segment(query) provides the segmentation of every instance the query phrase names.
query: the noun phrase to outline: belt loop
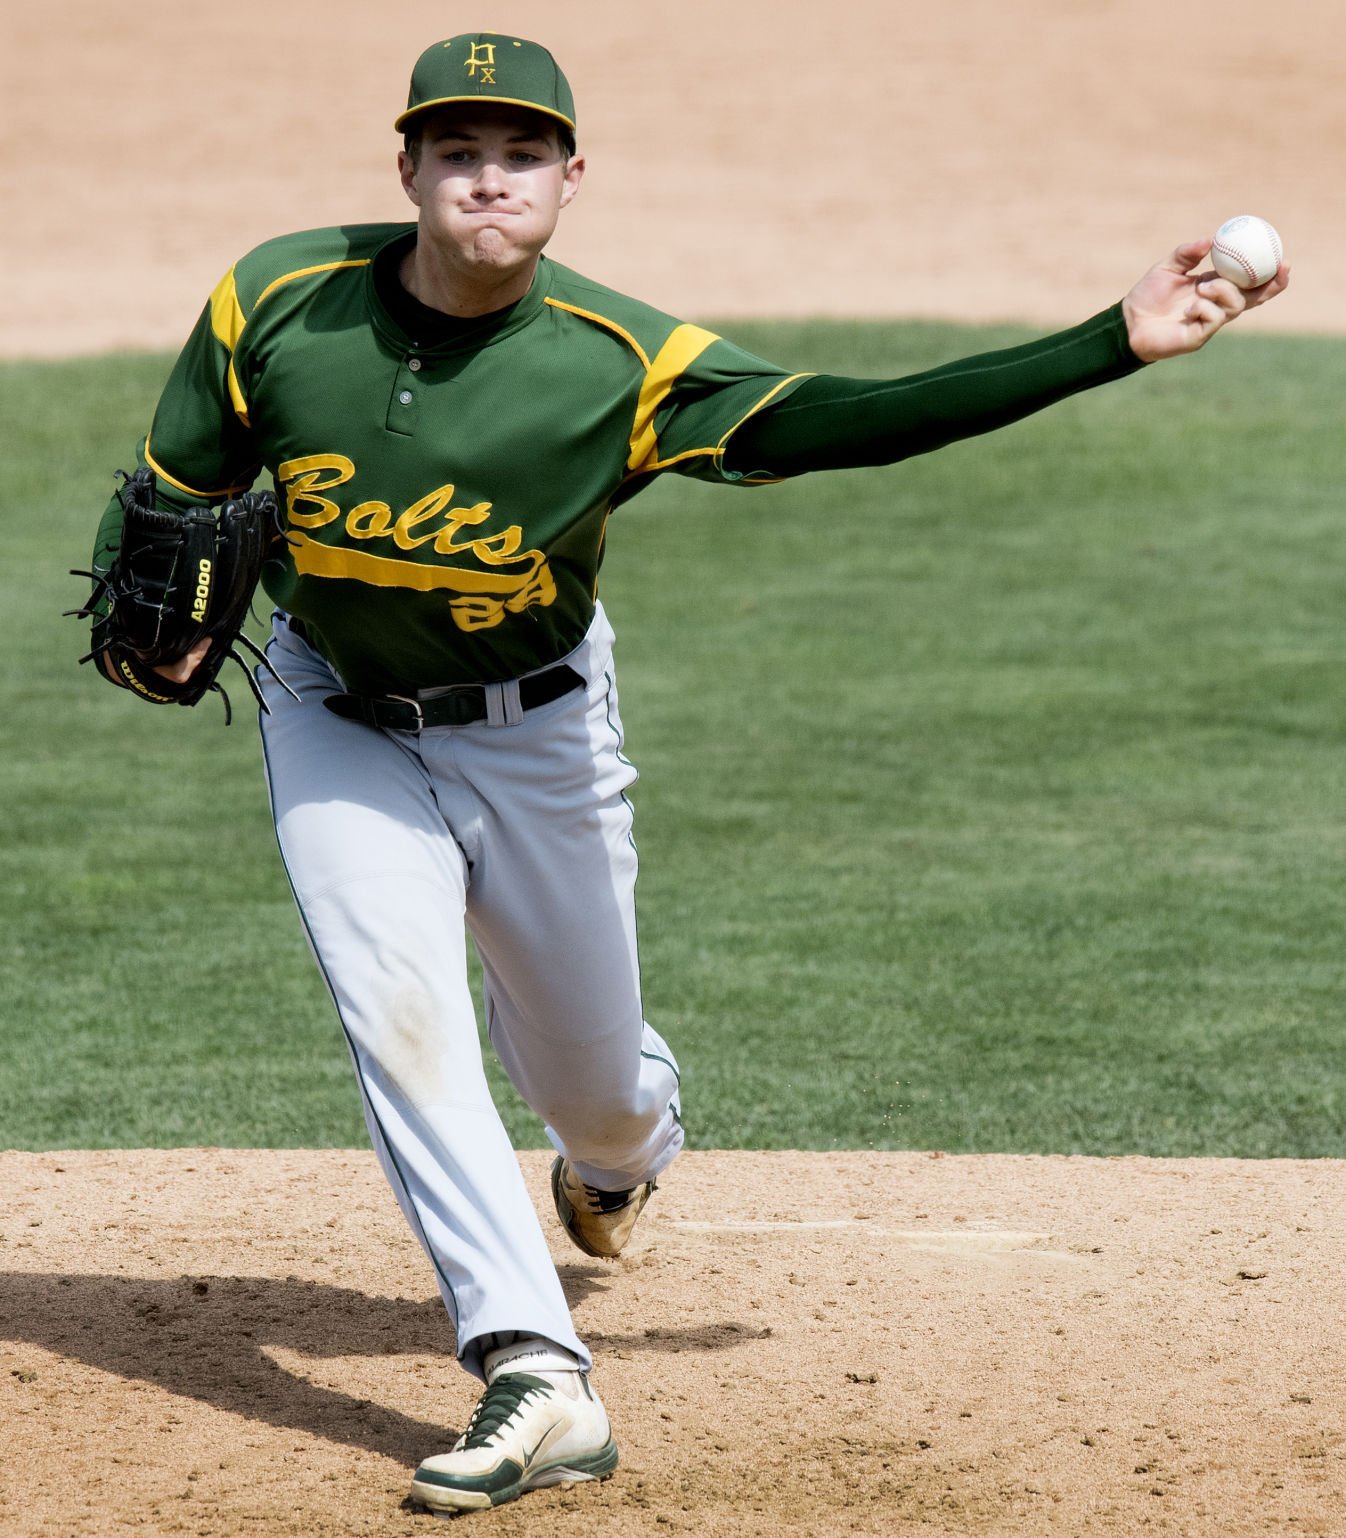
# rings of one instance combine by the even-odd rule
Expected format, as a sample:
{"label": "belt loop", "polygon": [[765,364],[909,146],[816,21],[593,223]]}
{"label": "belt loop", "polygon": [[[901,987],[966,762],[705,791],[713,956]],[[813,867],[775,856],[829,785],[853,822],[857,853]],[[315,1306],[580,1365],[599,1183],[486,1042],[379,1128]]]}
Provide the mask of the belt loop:
{"label": "belt loop", "polygon": [[489,683],[484,686],[487,725],[493,727],[518,725],[523,719],[523,709],[520,697],[518,680],[510,680],[503,683]]}

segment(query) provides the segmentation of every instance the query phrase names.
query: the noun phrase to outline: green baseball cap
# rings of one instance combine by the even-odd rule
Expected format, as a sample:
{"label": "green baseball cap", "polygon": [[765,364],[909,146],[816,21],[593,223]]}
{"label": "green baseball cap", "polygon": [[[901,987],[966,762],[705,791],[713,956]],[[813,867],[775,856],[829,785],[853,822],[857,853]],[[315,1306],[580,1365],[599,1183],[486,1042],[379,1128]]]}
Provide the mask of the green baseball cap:
{"label": "green baseball cap", "polygon": [[428,47],[414,65],[406,110],[394,121],[395,131],[404,132],[416,117],[431,109],[454,103],[489,101],[525,107],[558,120],[574,134],[576,123],[573,97],[569,84],[550,53],[539,44],[498,33],[484,32],[451,38]]}

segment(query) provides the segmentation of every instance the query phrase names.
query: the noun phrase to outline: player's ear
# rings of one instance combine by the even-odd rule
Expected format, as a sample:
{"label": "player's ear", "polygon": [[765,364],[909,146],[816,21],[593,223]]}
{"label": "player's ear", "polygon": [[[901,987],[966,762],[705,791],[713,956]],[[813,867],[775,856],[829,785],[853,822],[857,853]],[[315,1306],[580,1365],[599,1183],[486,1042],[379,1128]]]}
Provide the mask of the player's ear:
{"label": "player's ear", "polygon": [[581,155],[577,154],[570,157],[567,163],[559,206],[564,207],[577,195],[586,166],[585,158]]}
{"label": "player's ear", "polygon": [[410,201],[417,207],[421,207],[421,198],[416,182],[418,167],[409,153],[402,149],[398,154],[398,170],[402,186]]}

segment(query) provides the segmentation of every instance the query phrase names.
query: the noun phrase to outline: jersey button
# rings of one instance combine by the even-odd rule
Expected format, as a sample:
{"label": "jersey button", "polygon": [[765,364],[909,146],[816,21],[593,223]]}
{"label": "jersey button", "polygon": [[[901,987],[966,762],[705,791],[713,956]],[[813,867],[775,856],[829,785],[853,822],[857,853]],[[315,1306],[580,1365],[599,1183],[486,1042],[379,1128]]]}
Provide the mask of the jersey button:
{"label": "jersey button", "polygon": [[398,396],[399,402],[405,406],[410,404],[413,400],[413,395],[411,391],[407,390],[402,390]]}
{"label": "jersey button", "polygon": [[422,366],[422,361],[418,358],[413,357],[408,360],[407,367],[413,372],[419,372]]}

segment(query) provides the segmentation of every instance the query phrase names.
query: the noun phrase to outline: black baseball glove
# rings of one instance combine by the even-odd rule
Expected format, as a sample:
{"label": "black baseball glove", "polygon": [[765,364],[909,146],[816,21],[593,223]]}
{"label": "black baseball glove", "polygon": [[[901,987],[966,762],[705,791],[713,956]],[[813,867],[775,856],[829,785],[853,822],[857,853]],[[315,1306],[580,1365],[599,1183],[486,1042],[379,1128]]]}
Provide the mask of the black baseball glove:
{"label": "black baseball glove", "polygon": [[[263,653],[241,631],[272,542],[279,537],[275,497],[270,493],[246,493],[214,509],[199,506],[183,514],[155,507],[155,475],[144,467],[124,479],[118,493],[124,512],[120,548],[106,573],[76,572],[92,578],[95,588],[83,608],[70,612],[93,620],[92,649],[81,661],[97,658],[101,670],[118,684],[150,702],[194,706],[211,690],[220,693],[226,705],[226,725],[233,714],[217,677],[227,658],[238,662],[262,710],[267,708],[253,673],[236,648],[240,644],[273,673]],[[180,661],[203,638],[210,644],[186,682],[174,682],[154,669]]]}

